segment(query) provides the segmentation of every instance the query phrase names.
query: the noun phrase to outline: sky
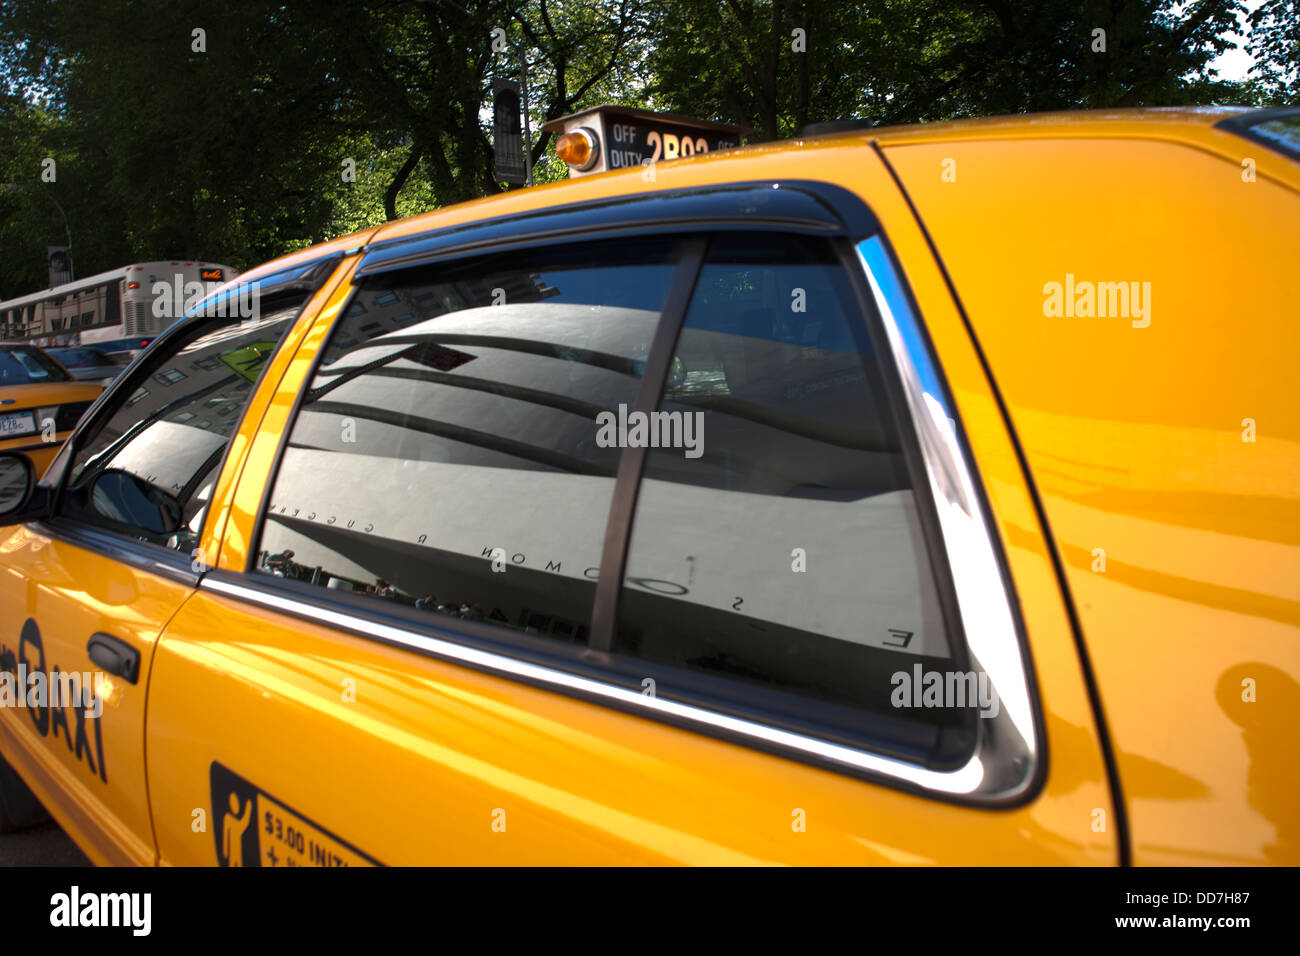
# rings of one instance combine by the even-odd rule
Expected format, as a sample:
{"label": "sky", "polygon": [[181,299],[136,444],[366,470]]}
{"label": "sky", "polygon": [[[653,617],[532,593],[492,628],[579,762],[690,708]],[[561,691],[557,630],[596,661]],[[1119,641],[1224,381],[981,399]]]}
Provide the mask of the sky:
{"label": "sky", "polygon": [[[1243,49],[1245,38],[1244,33],[1228,33],[1228,37],[1238,44],[1239,48],[1226,51],[1218,57],[1211,61],[1210,66],[1222,79],[1234,81],[1246,80],[1248,72],[1255,60]],[[1262,5],[1265,0],[1245,0],[1244,6],[1249,14]],[[1246,27],[1243,14],[1238,18],[1244,32]]]}

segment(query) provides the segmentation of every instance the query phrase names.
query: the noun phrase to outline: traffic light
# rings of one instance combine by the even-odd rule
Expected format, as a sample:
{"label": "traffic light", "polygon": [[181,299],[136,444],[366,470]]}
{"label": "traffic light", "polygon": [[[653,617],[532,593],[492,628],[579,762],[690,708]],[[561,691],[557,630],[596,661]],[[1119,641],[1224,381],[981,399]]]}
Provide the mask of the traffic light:
{"label": "traffic light", "polygon": [[518,82],[504,79],[494,79],[492,83],[495,174],[498,180],[511,185],[524,185],[526,181],[526,169],[521,118],[520,86]]}

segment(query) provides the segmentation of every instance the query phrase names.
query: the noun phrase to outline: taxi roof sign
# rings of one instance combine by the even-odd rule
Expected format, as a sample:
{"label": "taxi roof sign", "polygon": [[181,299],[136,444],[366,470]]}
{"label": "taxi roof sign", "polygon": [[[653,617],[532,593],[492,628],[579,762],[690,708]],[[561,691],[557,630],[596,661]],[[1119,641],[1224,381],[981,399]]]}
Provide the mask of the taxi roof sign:
{"label": "taxi roof sign", "polygon": [[670,160],[739,146],[744,135],[753,133],[752,128],[672,114],[606,104],[558,118],[543,125],[542,130],[558,134],[557,152],[569,165],[569,176],[573,177]]}

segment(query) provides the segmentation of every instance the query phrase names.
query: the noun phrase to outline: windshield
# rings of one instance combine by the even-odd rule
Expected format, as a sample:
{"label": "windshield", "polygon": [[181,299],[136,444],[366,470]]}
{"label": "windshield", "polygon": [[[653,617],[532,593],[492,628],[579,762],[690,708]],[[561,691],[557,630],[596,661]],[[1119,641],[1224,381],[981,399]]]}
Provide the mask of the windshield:
{"label": "windshield", "polygon": [[28,347],[0,349],[0,385],[19,385],[71,381],[69,374],[42,350]]}
{"label": "windshield", "polygon": [[104,354],[94,349],[82,348],[59,348],[46,351],[66,367],[111,366],[115,364]]}

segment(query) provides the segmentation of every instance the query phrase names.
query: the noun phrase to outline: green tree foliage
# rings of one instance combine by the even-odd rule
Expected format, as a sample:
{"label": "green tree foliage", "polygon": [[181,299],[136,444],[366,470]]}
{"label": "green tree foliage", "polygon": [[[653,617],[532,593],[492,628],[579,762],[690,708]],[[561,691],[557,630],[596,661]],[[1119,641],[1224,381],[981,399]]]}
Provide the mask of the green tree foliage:
{"label": "green tree foliage", "polygon": [[[38,189],[54,187],[40,185],[41,163],[61,134],[55,119],[44,106],[29,104],[17,95],[0,92],[0,192],[0,299],[36,290],[47,284],[45,246],[65,244],[64,220],[56,205],[37,193]],[[30,184],[32,191],[14,192],[3,187],[9,183]]]}
{"label": "green tree foliage", "polygon": [[1030,111],[1248,100],[1239,87],[1204,76],[1209,62],[1226,48],[1243,6],[1235,0],[1206,0],[1189,4],[1172,0],[1060,0],[961,2],[954,0],[664,0],[653,20],[657,41],[649,58],[656,101],[683,112],[720,117],[754,127],[763,140],[792,135],[803,123],[851,117],[871,118],[877,125]]}
{"label": "green tree foliage", "polygon": [[1247,47],[1256,61],[1249,84],[1256,103],[1269,106],[1292,106],[1300,104],[1300,0],[1268,0],[1250,14],[1250,34]]}
{"label": "green tree foliage", "polygon": [[[526,57],[537,182],[564,177],[543,122],[603,102],[645,106],[748,124],[762,140],[791,135],[806,122],[855,116],[891,123],[1033,110],[1204,102],[1300,103],[1296,66],[1300,0],[1268,0],[1247,18],[1240,0],[869,0],[310,0],[286,6],[251,0],[0,0],[0,181],[23,183],[33,191],[0,191],[0,299],[34,290],[45,284],[44,247],[63,242],[62,218],[49,197],[68,210],[80,276],[139,260],[185,257],[249,266],[292,249],[401,216],[502,190],[492,167],[490,89],[493,77],[517,78]],[[1222,82],[1206,68],[1235,30],[1245,36],[1258,65],[1247,83]],[[56,181],[40,180],[46,157],[57,161]]]}
{"label": "green tree foliage", "polygon": [[[0,6],[0,46],[17,50],[6,77],[10,85],[44,93],[42,110],[51,120],[37,151],[57,161],[57,181],[44,184],[30,155],[4,161],[5,176],[58,196],[71,217],[78,272],[84,275],[134,260],[185,256],[245,265],[327,236],[332,229],[343,111],[329,74],[330,62],[313,51],[329,47],[312,39],[316,28],[311,16],[275,11],[253,3],[114,4],[14,2]],[[13,249],[26,255],[42,251],[49,229],[32,229],[29,238],[15,238]],[[284,36],[298,36],[302,43],[285,44]],[[11,101],[16,116],[24,109]]]}

